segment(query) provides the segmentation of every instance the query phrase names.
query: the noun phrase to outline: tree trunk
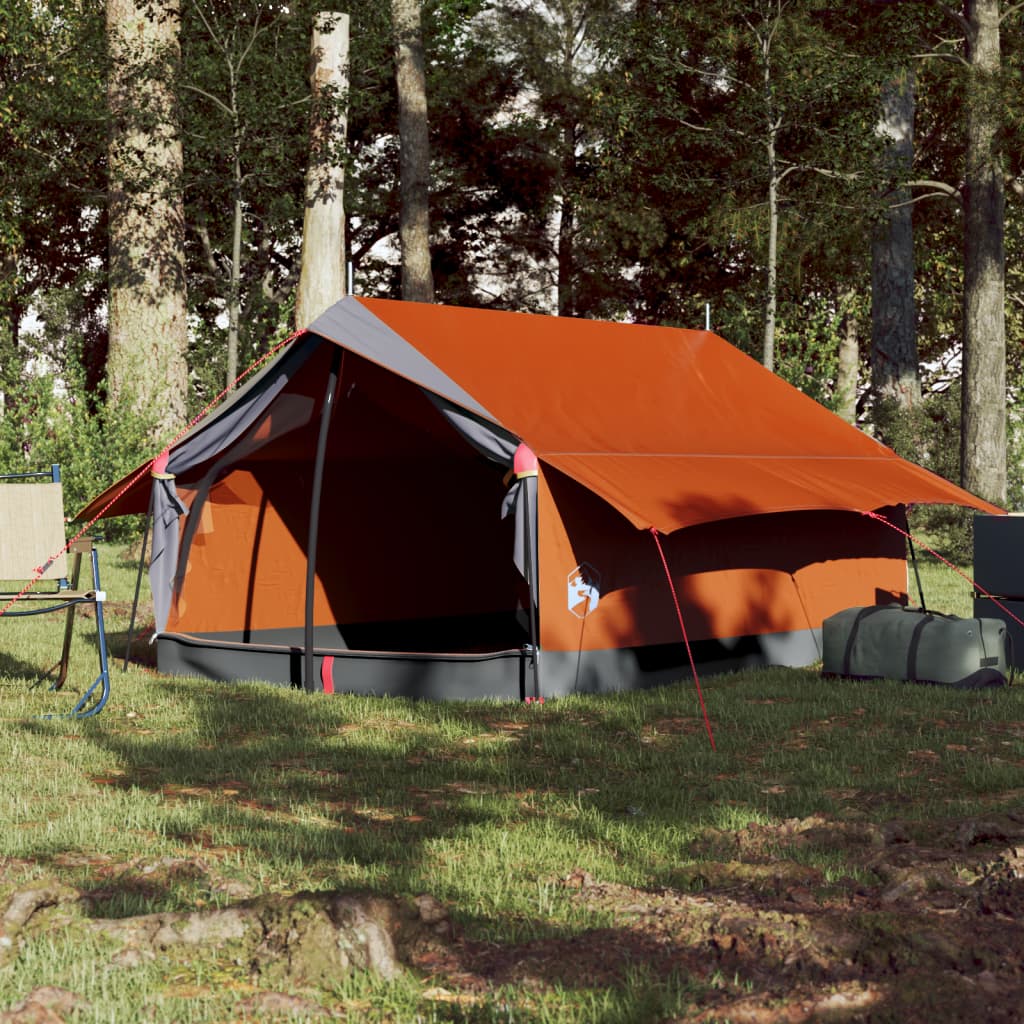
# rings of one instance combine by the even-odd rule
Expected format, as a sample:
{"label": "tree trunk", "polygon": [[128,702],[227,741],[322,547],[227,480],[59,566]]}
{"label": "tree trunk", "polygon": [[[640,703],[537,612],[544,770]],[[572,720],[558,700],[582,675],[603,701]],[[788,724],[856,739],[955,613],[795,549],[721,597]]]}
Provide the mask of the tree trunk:
{"label": "tree trunk", "polygon": [[113,126],[109,147],[109,217],[110,277],[108,377],[108,402],[113,410],[138,420],[153,444],[164,444],[184,422],[188,382],[186,296],[184,256],[184,215],[181,191],[182,147],[176,121],[174,78],[179,58],[179,10],[176,0],[147,3],[142,0],[107,0],[106,13],[111,62],[108,96]]}
{"label": "tree trunk", "polygon": [[306,180],[306,204],[303,230],[301,272],[296,301],[296,328],[304,328],[345,294],[344,170],[342,159],[346,136],[344,105],[348,86],[349,15],[321,11],[315,21],[312,40],[311,85],[314,111],[311,138],[310,160]]}
{"label": "tree trunk", "polygon": [[855,424],[859,377],[859,323],[854,307],[854,295],[844,296],[843,304],[846,308],[842,318],[838,357],[835,396],[835,412],[850,424]]}
{"label": "tree trunk", "polygon": [[774,370],[775,347],[775,334],[777,311],[777,264],[779,201],[779,181],[774,143],[775,139],[775,129],[770,130],[768,146],[769,178],[769,192],[768,199],[769,217],[765,319],[762,362],[767,369]]}
{"label": "tree trunk", "polygon": [[429,141],[420,0],[391,0],[392,18],[396,44],[396,77],[399,111],[400,157],[400,225],[402,298],[411,301],[433,302],[434,297],[429,241]]}
{"label": "tree trunk", "polygon": [[887,169],[890,181],[883,218],[875,232],[872,243],[872,283],[871,306],[872,332],[871,361],[871,384],[874,400],[895,403],[896,409],[904,411],[921,404],[921,391],[916,334],[912,209],[910,191],[906,184],[912,167],[915,100],[912,73],[906,72],[887,83],[882,92],[882,118],[877,131],[888,142]]}
{"label": "tree trunk", "polygon": [[238,362],[240,327],[241,281],[242,238],[244,215],[242,195],[242,173],[238,147],[236,146],[233,167],[233,201],[232,250],[229,277],[228,300],[228,326],[226,372],[226,387],[232,387],[238,375]]}
{"label": "tree trunk", "polygon": [[757,36],[758,45],[761,52],[763,78],[762,82],[766,132],[765,141],[768,178],[768,245],[766,275],[765,314],[762,362],[767,369],[774,371],[777,308],[779,193],[782,176],[778,166],[777,143],[781,122],[777,114],[774,99],[772,56],[773,39],[778,23],[777,16],[773,25],[766,20]]}
{"label": "tree trunk", "polygon": [[965,488],[996,503],[1005,504],[1007,492],[1006,383],[1004,219],[1004,189],[998,149],[1000,118],[998,79],[1000,68],[999,0],[965,0],[964,13],[967,24],[967,51],[968,62],[966,168],[964,191],[965,215],[964,258],[964,324],[961,441],[961,479]]}
{"label": "tree trunk", "polygon": [[574,262],[575,206],[571,193],[576,172],[576,135],[572,125],[563,128],[563,146],[561,196],[561,204],[557,245],[557,308],[559,316],[575,316]]}

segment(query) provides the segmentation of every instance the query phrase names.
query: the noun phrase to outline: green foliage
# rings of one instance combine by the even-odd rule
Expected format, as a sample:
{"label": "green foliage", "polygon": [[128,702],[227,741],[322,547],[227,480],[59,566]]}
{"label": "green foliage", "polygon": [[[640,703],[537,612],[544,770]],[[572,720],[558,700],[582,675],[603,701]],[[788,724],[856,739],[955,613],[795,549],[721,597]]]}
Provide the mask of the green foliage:
{"label": "green foliage", "polygon": [[[42,322],[38,334],[22,338],[22,344],[15,350],[8,339],[0,342],[0,391],[4,397],[0,418],[0,472],[22,472],[42,470],[54,463],[61,465],[67,514],[73,515],[98,493],[152,455],[143,424],[128,413],[115,414],[96,401],[99,394],[91,381],[86,350],[89,344],[89,321],[75,327],[67,309],[79,292],[59,292],[41,305],[40,313],[53,315],[55,320]],[[134,528],[133,522],[113,519],[102,527],[108,537],[127,536]]]}
{"label": "green foliage", "polygon": [[[866,258],[863,168],[871,163],[876,141],[870,127],[875,117],[870,84],[877,75],[873,65],[822,28],[818,4],[754,5],[740,3],[710,6],[642,4],[603,40],[609,65],[594,112],[602,127],[601,157],[587,188],[632,219],[635,230],[615,233],[605,244],[619,243],[618,266],[631,269],[616,282],[619,304],[640,321],[696,323],[695,306],[712,301],[716,326],[751,353],[759,349],[765,314],[768,181],[773,169],[780,181],[779,278],[781,293],[795,295],[810,288],[834,289],[837,275],[851,273]],[[738,309],[736,319],[718,312],[729,303]],[[799,346],[789,361],[804,361]],[[757,322],[745,325],[748,309]],[[618,226],[606,216],[605,230]]]}
{"label": "green foliage", "polygon": [[[955,483],[960,483],[959,453],[960,407],[959,385],[953,385],[948,391],[927,396],[920,406],[911,410],[900,410],[894,401],[877,402],[871,412],[877,436],[900,455]],[[921,506],[914,511],[914,525],[932,538],[934,547],[946,557],[961,565],[970,565],[973,557],[972,536],[973,511],[951,506]]]}
{"label": "green foliage", "polygon": [[[0,152],[4,153],[0,166],[0,304],[15,317],[23,315],[38,289],[68,285],[85,265],[101,256],[105,245],[105,223],[99,203],[104,191],[105,103],[103,75],[103,9],[71,0],[50,0],[46,3],[26,3],[21,0],[0,0]],[[94,295],[94,307],[102,303],[102,296]]]}
{"label": "green foliage", "polygon": [[[549,311],[559,266],[576,314],[699,327],[710,302],[713,329],[756,357],[764,325],[768,117],[777,113],[776,155],[782,179],[777,366],[781,375],[824,404],[832,402],[838,325],[836,294],[868,295],[869,233],[888,178],[875,130],[879,84],[924,51],[957,57],[963,48],[946,13],[934,4],[822,5],[816,2],[695,4],[614,0],[427,0],[424,7],[432,161],[432,246],[438,301]],[[289,322],[300,249],[310,116],[307,75],[313,0],[214,2],[183,2],[180,123],[185,149],[186,248],[191,330],[189,408],[201,408],[225,383],[225,306],[235,296],[241,307],[239,366],[246,367]],[[106,270],[106,55],[102,6],[73,0],[0,0],[0,300],[11,324],[44,307],[52,331],[81,337],[66,353],[85,378],[58,353],[51,368],[83,408],[75,436],[86,440],[102,407]],[[348,252],[362,294],[397,294],[394,240],[398,222],[397,127],[389,5],[357,0],[351,4],[351,57],[348,126],[346,181]],[[920,357],[931,365],[956,351],[962,336],[962,216],[953,188],[920,188],[914,205]],[[964,78],[956,60],[916,60],[916,177],[950,186],[963,180]],[[1022,166],[1022,14],[1005,16],[1001,152],[1015,181]],[[1008,347],[1012,365],[1024,350],[1021,203],[1011,188],[1007,208]],[[1021,422],[1011,412],[1010,504],[1023,505]],[[106,423],[99,450],[134,450],[130,426]],[[230,291],[235,201],[242,213],[239,294]],[[15,371],[31,358],[27,350],[4,358],[10,409],[20,401]],[[38,423],[4,426],[6,442],[17,447],[30,425],[38,449],[49,413]],[[927,441],[929,465],[955,455],[958,445],[950,433],[945,456]],[[26,409],[72,399],[25,395]],[[79,296],[62,314],[54,297],[60,288]],[[562,211],[573,218],[562,249],[557,246]],[[770,51],[757,42],[774,18]]]}

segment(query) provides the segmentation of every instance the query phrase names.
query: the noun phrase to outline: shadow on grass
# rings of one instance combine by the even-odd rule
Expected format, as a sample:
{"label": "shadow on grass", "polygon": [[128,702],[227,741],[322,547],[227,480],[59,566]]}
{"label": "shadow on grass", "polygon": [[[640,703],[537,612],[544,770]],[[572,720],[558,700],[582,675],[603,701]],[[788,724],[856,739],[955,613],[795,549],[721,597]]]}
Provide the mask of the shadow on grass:
{"label": "shadow on grass", "polygon": [[[0,651],[0,678],[10,679],[9,685],[32,688],[45,678],[46,668],[38,664],[28,663],[17,657],[4,652]],[[57,652],[59,658],[59,646]]]}
{"label": "shadow on grass", "polygon": [[[273,886],[298,877],[306,888],[369,887],[389,894],[429,892],[452,906],[468,937],[461,954],[493,987],[534,982],[569,990],[611,989],[636,1013],[646,995],[631,992],[630,966],[645,965],[656,979],[678,969],[690,992],[706,992],[709,973],[722,968],[757,991],[798,981],[781,969],[766,979],[764,950],[698,931],[672,937],[659,936],[629,914],[603,917],[581,901],[567,917],[564,904],[574,901],[560,881],[576,868],[623,877],[651,890],[669,883],[718,806],[727,803],[738,822],[755,815],[779,820],[796,812],[797,765],[818,787],[799,801],[825,803],[829,777],[815,768],[818,759],[843,775],[855,761],[872,770],[880,793],[905,794],[918,757],[887,764],[869,744],[879,731],[866,707],[868,699],[901,692],[865,684],[832,693],[792,684],[788,697],[764,692],[777,681],[717,682],[706,687],[712,718],[719,725],[719,753],[710,752],[690,687],[604,698],[599,704],[567,700],[532,709],[518,704],[416,704],[402,700],[295,695],[267,685],[236,686],[174,680],[159,681],[160,704],[174,713],[160,725],[160,710],[103,716],[82,737],[111,754],[118,771],[95,783],[150,796],[147,814],[159,814],[159,831],[212,863],[237,855],[246,869],[263,864]],[[188,907],[203,880],[159,876],[127,885],[110,876],[94,881],[95,916],[124,916],[154,902]],[[934,699],[935,736],[946,738],[957,713],[968,717],[965,729],[978,730],[978,700],[944,691]],[[920,787],[934,790],[943,755],[959,770],[960,747],[928,761]],[[41,842],[32,855],[40,862],[62,863],[61,853]],[[911,755],[937,741],[918,728]],[[843,972],[821,967],[821,981],[845,980]],[[644,1019],[610,1012],[590,1019]],[[560,901],[562,917],[550,916],[550,905]]]}

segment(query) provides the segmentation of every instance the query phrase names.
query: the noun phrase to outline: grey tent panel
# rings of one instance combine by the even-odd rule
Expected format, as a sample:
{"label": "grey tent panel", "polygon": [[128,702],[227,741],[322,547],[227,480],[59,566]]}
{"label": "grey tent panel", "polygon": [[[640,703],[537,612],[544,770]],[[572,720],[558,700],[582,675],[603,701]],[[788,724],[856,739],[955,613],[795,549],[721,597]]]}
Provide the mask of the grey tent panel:
{"label": "grey tent panel", "polygon": [[319,335],[397,374],[493,423],[500,422],[467,392],[408,342],[374,315],[357,299],[351,296],[335,304],[310,325],[309,332]]}
{"label": "grey tent panel", "polygon": [[[520,700],[532,693],[533,681],[530,652],[520,649],[465,654],[347,650],[320,646],[319,637],[315,653],[316,672],[321,674],[325,657],[333,658],[331,673],[336,693],[401,696],[419,699],[467,700],[472,699]],[[161,634],[157,640],[158,670],[169,674],[202,676],[225,682],[262,681],[284,686],[301,687],[303,652],[302,629],[294,629],[290,644],[284,631],[274,630],[273,643],[265,643],[258,632],[246,643],[216,635]],[[686,648],[681,642],[646,647],[583,651],[544,651],[543,695],[549,698],[581,693],[606,693],[693,681]],[[697,642],[691,645],[701,673],[717,673],[773,664],[808,666],[819,658],[820,630],[810,630]]]}
{"label": "grey tent panel", "polygon": [[166,468],[171,477],[154,480],[152,504],[153,524],[152,554],[149,573],[154,602],[155,631],[160,632],[166,624],[177,580],[179,548],[179,519],[186,511],[177,494],[174,476],[182,474],[221,453],[257,424],[294,374],[304,365],[317,346],[302,343],[302,337],[219,408],[216,413],[172,447]]}

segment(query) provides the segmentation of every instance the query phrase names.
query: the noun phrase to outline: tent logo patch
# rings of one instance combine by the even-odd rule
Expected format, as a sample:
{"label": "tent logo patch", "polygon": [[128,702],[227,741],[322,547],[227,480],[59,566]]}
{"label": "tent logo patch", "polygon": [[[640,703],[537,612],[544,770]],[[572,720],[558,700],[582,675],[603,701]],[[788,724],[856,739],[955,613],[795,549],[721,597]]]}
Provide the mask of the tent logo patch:
{"label": "tent logo patch", "polygon": [[583,562],[570,571],[567,577],[567,602],[569,612],[581,619],[596,610],[600,599],[601,576],[599,571],[587,562]]}

